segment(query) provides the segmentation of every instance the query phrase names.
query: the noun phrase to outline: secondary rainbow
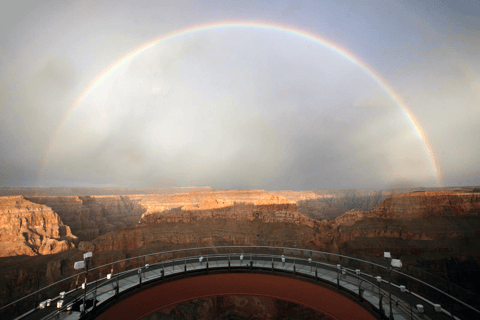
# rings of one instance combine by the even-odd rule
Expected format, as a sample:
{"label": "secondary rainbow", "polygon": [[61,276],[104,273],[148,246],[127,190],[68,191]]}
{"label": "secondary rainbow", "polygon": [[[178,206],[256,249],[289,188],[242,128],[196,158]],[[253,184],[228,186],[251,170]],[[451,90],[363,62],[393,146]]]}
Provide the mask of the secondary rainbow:
{"label": "secondary rainbow", "polygon": [[202,32],[215,29],[240,28],[250,28],[267,29],[279,31],[291,34],[320,44],[336,52],[357,65],[361,68],[385,90],[401,109],[413,127],[417,135],[423,142],[427,151],[439,184],[443,186],[443,180],[442,175],[431,146],[424,131],[408,106],[394,89],[374,70],[361,60],[342,48],[330,41],[312,33],[292,27],[273,24],[269,23],[247,22],[220,22],[222,23],[205,24],[187,28],[158,37],[138,47],[115,62],[108,67],[92,81],[74,101],[69,109],[64,116],[62,122],[51,139],[44,155],[42,163],[44,163],[49,154],[51,148],[66,120],[77,106],[94,88],[115,71],[134,57],[154,46],[158,44],[184,35]]}

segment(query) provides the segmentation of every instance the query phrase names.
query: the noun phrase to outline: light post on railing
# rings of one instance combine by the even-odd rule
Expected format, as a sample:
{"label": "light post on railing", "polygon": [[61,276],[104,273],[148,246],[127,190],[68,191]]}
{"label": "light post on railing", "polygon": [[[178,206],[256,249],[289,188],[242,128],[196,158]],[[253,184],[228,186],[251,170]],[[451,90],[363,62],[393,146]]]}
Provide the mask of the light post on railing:
{"label": "light post on railing", "polygon": [[83,310],[81,310],[81,314],[83,315],[86,311],[86,294],[87,288],[88,268],[88,264],[89,260],[92,256],[92,252],[88,252],[83,254],[83,256],[84,260],[75,262],[74,267],[74,269],[78,270],[83,268],[85,271],[85,278],[84,283],[82,286],[83,290],[84,288],[83,306]]}
{"label": "light post on railing", "polygon": [[381,276],[377,276],[376,279],[378,284],[379,298],[379,308],[381,311],[381,295],[380,288],[381,280],[382,282]]}
{"label": "light post on railing", "polygon": [[398,268],[402,268],[402,264],[401,260],[396,259],[392,259],[390,252],[384,252],[384,259],[388,259],[386,260],[389,261],[388,266],[388,270],[389,286],[388,291],[389,289],[389,307],[390,311],[389,314],[389,318],[390,320],[394,320],[393,315],[392,303],[391,294],[391,273],[392,267]]}

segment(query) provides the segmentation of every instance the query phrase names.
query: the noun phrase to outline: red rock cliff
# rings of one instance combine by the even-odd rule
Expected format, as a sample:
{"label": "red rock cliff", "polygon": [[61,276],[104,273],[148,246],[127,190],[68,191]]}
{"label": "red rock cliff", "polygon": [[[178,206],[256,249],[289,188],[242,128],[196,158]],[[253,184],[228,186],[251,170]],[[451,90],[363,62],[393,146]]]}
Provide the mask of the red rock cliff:
{"label": "red rock cliff", "polygon": [[78,239],[71,232],[69,226],[64,225],[60,217],[47,206],[37,204],[26,200],[21,196],[12,196],[10,197],[0,197],[0,257],[23,255],[28,255],[30,256],[56,253],[70,249],[75,247],[74,242]]}

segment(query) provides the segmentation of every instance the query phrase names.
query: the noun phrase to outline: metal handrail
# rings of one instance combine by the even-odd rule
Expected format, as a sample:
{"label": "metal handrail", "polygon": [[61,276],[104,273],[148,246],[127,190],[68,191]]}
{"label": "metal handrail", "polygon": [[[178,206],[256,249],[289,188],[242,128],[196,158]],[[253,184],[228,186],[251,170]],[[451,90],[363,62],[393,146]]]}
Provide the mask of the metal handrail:
{"label": "metal handrail", "polygon": [[462,304],[467,307],[478,313],[480,313],[480,310],[477,309],[472,306],[469,305],[460,300],[441,290],[423,281],[413,277],[409,275],[396,270],[391,270],[397,273],[412,279],[419,282],[420,283],[432,288],[461,304]]}
{"label": "metal handrail", "polygon": [[[163,263],[171,263],[173,267],[183,264],[187,260],[195,260],[202,256],[206,258],[223,258],[222,261],[228,261],[224,258],[226,258],[233,254],[234,255],[239,255],[243,253],[230,253],[228,254],[209,254],[190,256],[182,258],[178,258],[156,263],[149,265],[149,268],[155,265],[159,266]],[[42,319],[49,319],[53,317],[59,313],[63,312],[70,306],[76,302],[82,300],[81,296],[75,298],[67,304],[43,317]],[[267,258],[277,258],[279,259],[283,256],[280,255],[264,254],[255,254],[254,257],[260,258],[261,261],[270,261],[270,259],[264,259]],[[287,256],[285,256],[286,259],[295,260],[293,261],[303,262],[301,265],[307,266],[312,264],[306,259]],[[136,270],[140,270],[145,268],[145,266],[141,266],[136,268],[121,272],[116,274],[118,276],[133,272]],[[370,284],[375,288],[380,289],[382,293],[386,299],[386,291],[373,283],[365,279],[361,279],[365,282]],[[113,279],[108,280],[102,279],[93,280],[92,282],[103,282],[100,288]],[[319,262],[311,261],[316,265],[320,264],[334,268],[337,266],[334,264],[327,264]],[[88,296],[92,294],[98,288],[93,288],[91,287],[86,294]],[[298,273],[302,269],[297,269]],[[248,260],[249,261],[255,261],[254,259]],[[56,298],[51,300],[54,301]],[[300,272],[303,274],[305,272]]]}
{"label": "metal handrail", "polygon": [[[236,248],[245,249],[249,248],[260,249],[265,249],[289,251],[295,251],[333,256],[353,260],[364,263],[384,269],[388,269],[384,265],[378,264],[370,261],[344,255],[328,252],[299,248],[284,247],[262,246],[211,246],[209,247],[201,247],[181,249],[172,250],[153,253],[132,257],[112,262],[96,267],[89,269],[89,271],[97,270],[108,266],[112,266],[119,263],[147,257],[151,256],[177,253],[198,250],[206,250],[211,249],[215,250],[222,249],[232,249]],[[457,302],[480,314],[480,311],[464,302],[425,282],[416,278],[396,270],[391,270],[398,273],[434,289]],[[39,293],[44,290],[58,284],[80,275],[85,272],[80,272],[78,273],[51,284],[41,289],[29,294],[6,305],[1,307],[0,311],[27,298]],[[300,260],[306,261],[308,259],[296,258]],[[211,257],[215,255],[207,255]],[[322,262],[316,262],[323,264]],[[177,259],[173,259],[172,261]]]}
{"label": "metal handrail", "polygon": [[[150,267],[164,263],[172,263],[172,266],[180,265],[188,259],[191,260],[196,259],[201,256],[207,258],[227,258],[227,254],[208,254],[204,255],[199,255],[173,259],[162,262],[158,262],[149,266]],[[81,296],[77,297],[67,305],[65,305],[55,311],[52,312],[43,319],[47,319],[61,312],[65,311],[68,307],[70,305],[77,301],[83,300]],[[386,290],[380,287],[374,283],[362,277],[362,281],[363,281],[372,285],[372,289],[375,288],[381,291],[385,298],[388,299]],[[259,258],[263,261],[271,261],[266,259],[264,258],[279,258],[283,257],[279,255],[265,254],[256,254],[253,256]],[[285,256],[286,259],[295,260],[293,261],[303,262],[302,265],[307,266],[312,264],[307,259]],[[144,266],[117,273],[117,277],[118,276],[132,272],[136,270],[140,270],[144,268]],[[320,262],[316,262],[313,261],[316,265],[320,264],[334,268],[337,266],[334,264],[328,264]],[[106,283],[113,280],[98,279],[92,282],[104,281],[100,287]],[[97,288],[90,288],[86,294],[87,296],[92,294]],[[249,261],[255,261],[251,255]],[[239,255],[242,253],[233,253],[233,255]],[[302,269],[297,269],[298,273]],[[350,269],[345,268],[346,271]]]}
{"label": "metal handrail", "polygon": [[0,310],[1,310],[10,306],[25,299],[42,291],[57,284],[65,281],[71,278],[73,278],[80,275],[84,273],[83,271],[78,273],[63,279],[53,283],[36,291],[25,296],[6,305],[1,307]]}

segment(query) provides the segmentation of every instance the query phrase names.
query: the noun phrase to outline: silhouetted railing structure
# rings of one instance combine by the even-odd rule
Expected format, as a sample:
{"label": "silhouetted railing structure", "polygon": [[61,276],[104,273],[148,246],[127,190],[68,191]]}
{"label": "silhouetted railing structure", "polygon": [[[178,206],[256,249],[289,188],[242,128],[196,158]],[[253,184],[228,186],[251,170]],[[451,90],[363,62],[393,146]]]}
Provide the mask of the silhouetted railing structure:
{"label": "silhouetted railing structure", "polygon": [[432,319],[480,319],[479,300],[467,302],[441,289],[396,269],[389,270],[385,265],[343,255],[306,249],[262,246],[219,246],[184,249],[153,253],[121,260],[104,265],[90,268],[87,273],[81,272],[50,285],[0,308],[0,318],[7,319],[23,314],[15,319],[51,319],[63,314],[80,317],[93,310],[110,299],[139,286],[192,272],[226,271],[244,270],[293,274],[297,276],[336,286],[338,290],[348,291],[386,317],[397,319],[426,319],[425,315]]}

